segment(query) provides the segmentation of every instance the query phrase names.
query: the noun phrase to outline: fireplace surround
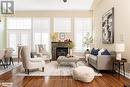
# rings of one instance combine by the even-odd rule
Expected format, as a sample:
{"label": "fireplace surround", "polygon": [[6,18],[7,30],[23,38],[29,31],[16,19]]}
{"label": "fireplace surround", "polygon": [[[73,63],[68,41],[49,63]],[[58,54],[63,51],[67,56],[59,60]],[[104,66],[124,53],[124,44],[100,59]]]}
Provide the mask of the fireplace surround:
{"label": "fireplace surround", "polygon": [[51,43],[51,47],[52,59],[53,61],[58,60],[56,59],[60,56],[66,56],[68,53],[68,49],[67,44],[68,46],[69,42],[53,42]]}

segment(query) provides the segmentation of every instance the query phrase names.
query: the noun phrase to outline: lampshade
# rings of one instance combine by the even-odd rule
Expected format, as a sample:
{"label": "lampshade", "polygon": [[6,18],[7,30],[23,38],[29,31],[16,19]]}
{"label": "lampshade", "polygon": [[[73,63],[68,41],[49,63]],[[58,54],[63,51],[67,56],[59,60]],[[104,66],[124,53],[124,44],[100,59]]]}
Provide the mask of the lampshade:
{"label": "lampshade", "polygon": [[124,52],[125,50],[125,44],[121,43],[117,43],[119,44],[115,44],[115,51],[118,52]]}

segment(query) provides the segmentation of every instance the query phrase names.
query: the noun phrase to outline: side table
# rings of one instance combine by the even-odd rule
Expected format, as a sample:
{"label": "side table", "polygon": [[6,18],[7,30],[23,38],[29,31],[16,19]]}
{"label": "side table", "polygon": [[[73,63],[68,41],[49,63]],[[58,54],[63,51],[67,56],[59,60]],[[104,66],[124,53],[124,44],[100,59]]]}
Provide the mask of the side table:
{"label": "side table", "polygon": [[120,73],[121,66],[123,69],[123,73],[125,78],[125,64],[127,61],[127,59],[122,58],[121,60],[117,60],[113,61],[113,70],[115,70],[115,66],[117,66],[118,70],[119,75]]}

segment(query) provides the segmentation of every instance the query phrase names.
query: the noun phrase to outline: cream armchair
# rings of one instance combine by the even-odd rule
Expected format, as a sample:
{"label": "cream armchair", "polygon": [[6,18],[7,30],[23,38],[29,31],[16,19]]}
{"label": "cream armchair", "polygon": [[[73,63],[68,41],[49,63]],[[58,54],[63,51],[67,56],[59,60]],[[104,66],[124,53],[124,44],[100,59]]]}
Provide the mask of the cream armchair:
{"label": "cream armchair", "polygon": [[2,63],[2,65],[5,69],[5,65],[3,61],[5,53],[5,50],[1,49],[0,52],[0,63]]}
{"label": "cream armchair", "polygon": [[[4,57],[8,66],[8,64],[11,65],[11,62],[14,65],[12,56],[13,56],[12,54],[13,54],[13,52],[14,51],[13,48],[7,48],[5,49],[5,54]],[[9,60],[9,61],[8,60]],[[8,62],[9,62],[9,63]]]}
{"label": "cream armchair", "polygon": [[36,53],[38,56],[38,57],[42,57],[43,59],[43,60],[47,61],[48,60],[51,62],[52,57],[51,54],[49,54],[46,50],[46,45],[38,44],[39,45],[35,45]]}
{"label": "cream armchair", "polygon": [[25,74],[27,72],[28,75],[29,73],[30,68],[31,69],[35,69],[42,68],[42,71],[44,71],[45,62],[44,62],[42,58],[31,58],[30,55],[30,51],[28,47],[26,46],[22,46],[21,53],[21,59],[23,66],[25,70]]}

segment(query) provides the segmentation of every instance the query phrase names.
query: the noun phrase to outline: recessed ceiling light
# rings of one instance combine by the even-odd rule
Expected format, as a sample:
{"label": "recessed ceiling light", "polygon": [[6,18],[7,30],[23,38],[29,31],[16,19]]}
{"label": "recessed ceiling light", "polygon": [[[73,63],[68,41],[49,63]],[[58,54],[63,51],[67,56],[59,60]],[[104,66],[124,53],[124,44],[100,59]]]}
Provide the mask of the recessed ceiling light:
{"label": "recessed ceiling light", "polygon": [[66,1],[68,0],[63,0],[64,3],[68,2]]}

